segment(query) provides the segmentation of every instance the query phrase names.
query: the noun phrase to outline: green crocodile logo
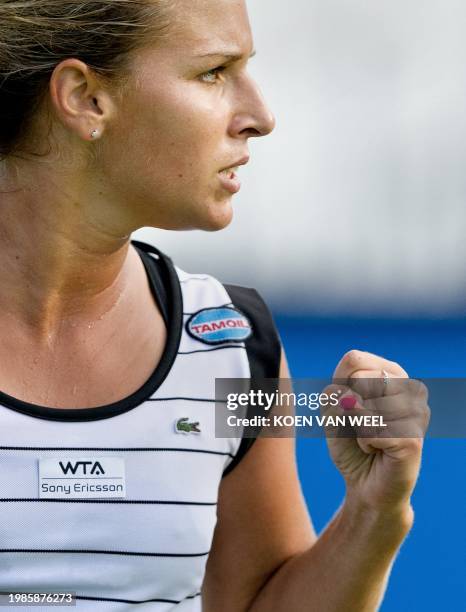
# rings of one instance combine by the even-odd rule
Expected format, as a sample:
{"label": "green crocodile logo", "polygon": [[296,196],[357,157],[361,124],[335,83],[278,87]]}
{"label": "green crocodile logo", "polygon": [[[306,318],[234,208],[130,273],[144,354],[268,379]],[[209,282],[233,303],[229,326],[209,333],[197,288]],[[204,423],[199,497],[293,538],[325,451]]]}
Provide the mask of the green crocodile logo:
{"label": "green crocodile logo", "polygon": [[190,433],[201,433],[201,430],[199,428],[199,422],[191,423],[189,422],[189,418],[181,418],[176,421],[176,432],[181,433],[189,434]]}

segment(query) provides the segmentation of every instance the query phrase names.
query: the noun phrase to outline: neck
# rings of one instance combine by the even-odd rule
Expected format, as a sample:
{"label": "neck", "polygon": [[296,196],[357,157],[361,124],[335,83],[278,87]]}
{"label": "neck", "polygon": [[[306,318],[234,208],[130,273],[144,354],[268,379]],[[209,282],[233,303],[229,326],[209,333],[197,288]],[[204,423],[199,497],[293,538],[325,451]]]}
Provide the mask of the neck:
{"label": "neck", "polygon": [[51,338],[71,327],[98,320],[116,308],[126,295],[129,284],[128,280],[134,268],[136,252],[129,248],[129,232],[117,227],[117,211],[112,212],[111,202],[104,203],[103,189],[95,185],[90,177],[80,178],[54,174],[47,165],[42,169],[32,164],[15,175],[28,178],[20,181],[3,176],[0,185],[0,317],[12,319],[37,341],[50,343]]}

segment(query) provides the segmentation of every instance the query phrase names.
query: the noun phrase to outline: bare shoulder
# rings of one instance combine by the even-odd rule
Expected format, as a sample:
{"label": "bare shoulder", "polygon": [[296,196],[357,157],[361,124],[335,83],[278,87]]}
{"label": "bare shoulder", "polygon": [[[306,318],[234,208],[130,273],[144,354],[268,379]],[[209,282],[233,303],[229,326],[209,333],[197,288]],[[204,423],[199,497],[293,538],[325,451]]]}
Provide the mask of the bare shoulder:
{"label": "bare shoulder", "polygon": [[[220,487],[218,505],[218,520],[210,553],[203,588],[204,612],[213,612],[220,609],[224,612],[246,612],[253,600],[269,577],[289,558],[306,550],[316,541],[316,535],[304,501],[298,477],[295,456],[295,441],[291,438],[271,438],[264,437],[256,440],[251,448],[235,469],[223,479]],[[281,378],[289,378],[286,360],[283,354],[280,374]]]}

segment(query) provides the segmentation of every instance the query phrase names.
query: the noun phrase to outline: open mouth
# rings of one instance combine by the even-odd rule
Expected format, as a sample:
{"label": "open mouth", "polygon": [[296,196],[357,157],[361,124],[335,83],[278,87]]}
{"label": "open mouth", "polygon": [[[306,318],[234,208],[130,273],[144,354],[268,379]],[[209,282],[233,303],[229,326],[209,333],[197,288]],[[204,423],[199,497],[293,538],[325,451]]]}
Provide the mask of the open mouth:
{"label": "open mouth", "polygon": [[218,172],[218,176],[223,187],[225,189],[232,194],[236,194],[241,188],[241,182],[238,176],[239,167],[244,165],[248,163],[249,159],[249,155],[245,155],[244,157],[240,159],[235,161],[235,165],[226,168]]}
{"label": "open mouth", "polygon": [[226,178],[233,179],[235,178],[238,171],[238,166],[230,168],[221,171],[220,174],[226,177]]}
{"label": "open mouth", "polygon": [[238,166],[234,166],[223,170],[218,173],[219,178],[221,183],[226,190],[231,193],[235,194],[239,191],[241,187],[241,183],[237,174],[238,170]]}

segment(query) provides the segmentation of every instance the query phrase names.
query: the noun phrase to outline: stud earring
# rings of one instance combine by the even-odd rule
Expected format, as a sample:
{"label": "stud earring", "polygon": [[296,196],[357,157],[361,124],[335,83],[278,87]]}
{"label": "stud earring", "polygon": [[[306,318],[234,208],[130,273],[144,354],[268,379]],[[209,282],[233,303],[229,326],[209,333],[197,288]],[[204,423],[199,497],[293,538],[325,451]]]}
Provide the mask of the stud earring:
{"label": "stud earring", "polygon": [[92,139],[94,139],[98,138],[99,134],[99,131],[96,129],[92,130],[92,131],[90,135]]}

